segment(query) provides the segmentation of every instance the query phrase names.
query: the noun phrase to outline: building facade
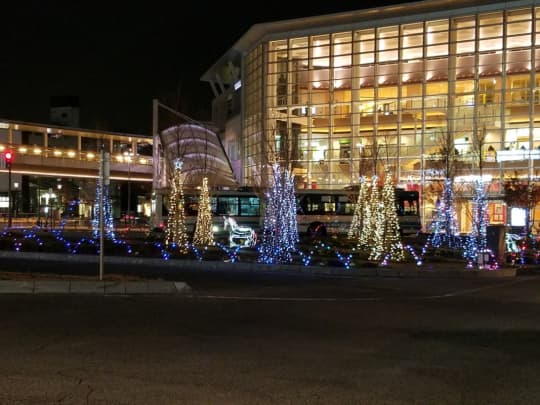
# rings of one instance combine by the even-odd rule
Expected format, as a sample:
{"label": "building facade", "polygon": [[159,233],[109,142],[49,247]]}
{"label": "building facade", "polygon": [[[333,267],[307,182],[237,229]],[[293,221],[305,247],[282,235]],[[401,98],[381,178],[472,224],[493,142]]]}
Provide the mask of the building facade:
{"label": "building facade", "polygon": [[[5,226],[10,213],[14,227],[38,224],[49,227],[59,226],[62,218],[79,227],[88,228],[91,224],[100,169],[100,154],[102,149],[110,154],[110,177],[109,194],[114,218],[133,223],[133,218],[148,219],[151,214],[152,171],[153,165],[153,141],[152,136],[92,130],[55,125],[6,120],[0,120],[0,226]],[[6,167],[3,156],[6,151],[11,151],[14,156],[11,168]]]}
{"label": "building facade", "polygon": [[[499,2],[437,0],[254,25],[202,78],[213,85],[217,103],[235,99],[232,95],[241,94],[240,127],[223,141],[240,150],[241,170],[236,174],[246,186],[264,182],[265,169],[274,158],[287,161],[294,174],[298,188],[340,188],[358,183],[361,176],[379,175],[389,166],[397,186],[421,191],[423,223],[429,222],[445,177],[454,177],[456,191],[466,197],[471,195],[471,176],[482,176],[490,195],[490,224],[508,224],[512,219],[504,195],[505,182],[511,179],[534,183],[539,180],[540,158],[540,2],[525,0]],[[458,218],[463,232],[468,230],[470,202],[465,198],[458,208]],[[214,106],[215,112],[227,109]],[[240,68],[240,75],[231,73]]]}

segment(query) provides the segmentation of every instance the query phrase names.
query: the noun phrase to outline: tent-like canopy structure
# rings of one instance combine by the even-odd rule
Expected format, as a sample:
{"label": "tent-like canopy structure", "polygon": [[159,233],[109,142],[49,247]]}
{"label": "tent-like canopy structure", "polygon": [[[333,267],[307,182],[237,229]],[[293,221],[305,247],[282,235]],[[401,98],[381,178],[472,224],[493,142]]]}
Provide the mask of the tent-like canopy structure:
{"label": "tent-like canopy structure", "polygon": [[182,163],[182,173],[184,177],[184,188],[198,188],[202,183],[202,177],[208,177],[209,186],[213,188],[227,187],[236,189],[239,185],[235,177],[229,160],[225,152],[220,139],[217,134],[208,128],[198,123],[184,123],[167,128],[160,133],[161,145],[165,162],[164,175],[171,172],[174,167],[174,162],[178,160]]}

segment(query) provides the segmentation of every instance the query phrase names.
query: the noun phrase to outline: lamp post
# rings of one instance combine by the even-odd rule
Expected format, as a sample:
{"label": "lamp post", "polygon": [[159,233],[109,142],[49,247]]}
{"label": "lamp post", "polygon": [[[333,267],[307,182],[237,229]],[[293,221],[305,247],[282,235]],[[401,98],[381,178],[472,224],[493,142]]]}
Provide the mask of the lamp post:
{"label": "lamp post", "polygon": [[12,210],[14,214],[12,215],[16,218],[19,210],[19,182],[15,181],[14,183],[13,181],[13,187],[15,191],[14,193],[12,206],[13,204],[13,208]]}
{"label": "lamp post", "polygon": [[11,170],[13,159],[13,153],[9,150],[4,152],[3,156],[5,163],[6,167],[8,170],[8,221],[7,225],[10,229],[12,225],[12,195],[11,197],[12,189],[12,184]]}
{"label": "lamp post", "polygon": [[11,172],[11,166],[12,165],[8,164],[8,225],[7,223],[8,229],[12,227],[12,190],[11,183],[12,179]]}
{"label": "lamp post", "polygon": [[128,173],[127,194],[127,210],[126,217],[128,221],[128,223],[131,223],[130,210],[131,212],[131,190],[130,171],[130,167],[132,154],[131,150],[124,152],[124,161],[126,161],[128,165]]}
{"label": "lamp post", "polygon": [[62,219],[63,205],[62,190],[63,186],[61,183],[57,183],[57,202],[56,200],[57,206],[57,212],[59,223],[60,223]]}

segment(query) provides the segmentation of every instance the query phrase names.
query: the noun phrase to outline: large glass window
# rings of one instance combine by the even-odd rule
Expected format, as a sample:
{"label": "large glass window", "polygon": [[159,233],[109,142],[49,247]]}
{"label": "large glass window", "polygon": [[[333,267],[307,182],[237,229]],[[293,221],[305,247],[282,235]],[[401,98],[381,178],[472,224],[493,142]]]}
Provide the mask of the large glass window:
{"label": "large glass window", "polygon": [[426,23],[426,33],[427,57],[431,57],[442,56],[448,55],[448,20],[439,20],[437,21],[430,21]]}
{"label": "large glass window", "polygon": [[532,30],[531,17],[531,13],[530,9],[525,10],[509,11],[507,15],[506,33],[507,37],[507,48],[531,47],[531,34]]}
{"label": "large glass window", "polygon": [[415,24],[409,24],[402,26],[402,37],[401,39],[402,53],[401,60],[408,60],[421,59],[423,56],[423,47],[424,41],[423,24],[419,23]]}
{"label": "large glass window", "polygon": [[502,34],[503,26],[502,13],[495,13],[491,14],[480,15],[479,20],[479,52],[500,50],[502,47]]}
{"label": "large glass window", "polygon": [[475,47],[476,29],[475,31],[476,22],[473,17],[463,18],[457,19],[455,23],[456,33],[456,54],[465,54],[472,53],[475,51]]}
{"label": "large glass window", "polygon": [[399,55],[398,54],[399,43],[398,32],[398,26],[394,26],[390,27],[379,28],[377,33],[378,41],[378,49],[377,47],[378,55],[378,62],[383,63],[397,60]]}

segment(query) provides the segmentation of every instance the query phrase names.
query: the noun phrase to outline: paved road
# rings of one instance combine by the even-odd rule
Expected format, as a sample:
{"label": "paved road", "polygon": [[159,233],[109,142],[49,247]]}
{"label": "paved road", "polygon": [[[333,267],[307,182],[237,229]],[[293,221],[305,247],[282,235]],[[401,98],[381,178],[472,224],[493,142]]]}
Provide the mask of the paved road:
{"label": "paved road", "polygon": [[455,280],[371,279],[318,282],[279,281],[262,283],[219,280],[199,280],[192,283],[193,295],[126,296],[52,295],[0,295],[0,404],[530,404],[539,403],[540,342],[540,277],[520,277],[512,280]]}

